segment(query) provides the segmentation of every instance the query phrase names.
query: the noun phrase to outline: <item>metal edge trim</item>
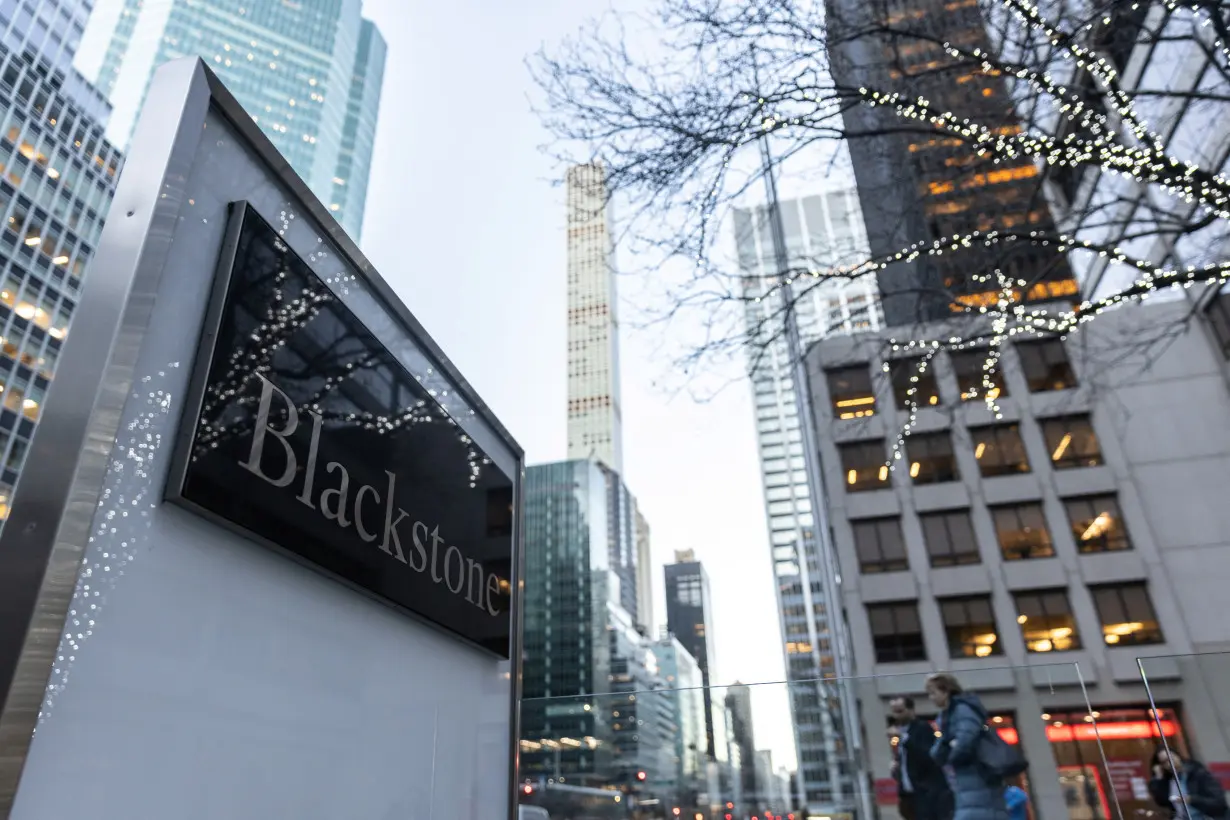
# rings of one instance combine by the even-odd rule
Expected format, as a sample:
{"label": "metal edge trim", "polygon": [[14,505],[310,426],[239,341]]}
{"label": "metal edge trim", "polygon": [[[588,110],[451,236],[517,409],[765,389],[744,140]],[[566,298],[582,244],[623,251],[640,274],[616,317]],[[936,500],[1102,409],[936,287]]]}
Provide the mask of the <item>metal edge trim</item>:
{"label": "metal edge trim", "polygon": [[230,211],[201,328],[184,401],[179,416],[176,420],[174,446],[163,493],[164,500],[175,503],[187,503],[182,494],[192,443],[195,437],[196,425],[187,421],[198,419],[207,386],[207,374],[215,349],[225,303],[230,287],[231,277],[247,206],[246,200],[228,204]]}
{"label": "metal edge trim", "polygon": [[181,204],[174,192],[186,178],[202,133],[209,101],[209,86],[198,60],[173,63],[158,70],[150,84],[145,116],[135,132],[130,153],[150,159],[124,170],[54,379],[27,454],[27,464],[39,467],[25,472],[15,489],[10,515],[0,535],[0,599],[6,599],[0,624],[0,694],[5,699],[0,714],[0,817],[11,813],[69,608],[118,429],[121,411],[127,399]]}
{"label": "metal edge trim", "polygon": [[523,689],[522,670],[523,665],[524,583],[525,553],[524,549],[525,529],[524,502],[525,460],[522,454],[518,459],[518,467],[515,479],[514,512],[514,575],[512,591],[513,629],[510,650],[510,691],[511,711],[509,727],[510,735],[510,795],[509,820],[517,820],[520,795],[520,721]]}
{"label": "metal edge trim", "polygon": [[423,352],[453,383],[480,417],[516,456],[524,455],[524,451],[426,330],[312,192],[301,178],[290,166],[218,77],[202,62],[215,106],[275,176],[305,208],[307,214],[351,265],[370,283],[377,298],[385,304],[414,340],[423,347]]}

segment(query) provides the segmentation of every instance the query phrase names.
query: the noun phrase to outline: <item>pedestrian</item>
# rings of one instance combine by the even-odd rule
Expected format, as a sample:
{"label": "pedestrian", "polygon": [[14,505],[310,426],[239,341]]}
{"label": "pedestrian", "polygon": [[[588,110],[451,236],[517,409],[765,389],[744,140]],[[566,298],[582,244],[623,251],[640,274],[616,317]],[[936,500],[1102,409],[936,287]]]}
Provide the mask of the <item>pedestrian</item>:
{"label": "pedestrian", "polygon": [[1174,820],[1211,820],[1230,816],[1230,809],[1227,805],[1225,792],[1219,780],[1203,765],[1194,759],[1185,758],[1162,747],[1157,749],[1151,761],[1152,778],[1149,784],[1149,790],[1155,802],[1160,806],[1169,810]]}
{"label": "pedestrian", "polygon": [[916,716],[914,699],[902,695],[890,701],[889,710],[897,733],[896,760],[893,767],[893,775],[898,785],[898,800],[902,815],[913,820],[950,820],[953,808],[953,797],[943,768],[932,759],[930,752],[935,739],[934,730],[929,722]]}
{"label": "pedestrian", "polygon": [[949,766],[953,773],[953,790],[955,806],[954,820],[1008,820],[1004,781],[1000,777],[988,774],[978,758],[978,746],[986,726],[987,712],[976,695],[964,692],[956,677],[946,673],[936,673],[926,680],[926,690],[930,699],[941,711],[938,721],[940,734],[932,747],[931,755],[936,764]]}

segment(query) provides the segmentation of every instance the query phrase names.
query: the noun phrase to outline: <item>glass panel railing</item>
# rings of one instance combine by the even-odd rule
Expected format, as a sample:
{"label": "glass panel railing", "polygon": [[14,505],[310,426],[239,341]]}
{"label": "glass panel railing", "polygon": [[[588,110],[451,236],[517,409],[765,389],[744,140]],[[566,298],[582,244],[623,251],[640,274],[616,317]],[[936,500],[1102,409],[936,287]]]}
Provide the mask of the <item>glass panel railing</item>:
{"label": "glass panel railing", "polygon": [[[1117,787],[1126,770],[1109,765],[1102,748],[1147,759],[1151,750],[1113,746],[1099,734],[1100,721],[1129,726],[1131,716],[1093,707],[1077,664],[1047,664],[1024,667],[986,667],[980,662],[938,680],[928,673],[686,689],[629,687],[623,692],[527,699],[522,708],[521,799],[525,818],[560,820],[588,818],[682,818],[718,820],[825,818],[829,820],[949,820],[954,806],[975,809],[974,820],[1003,820],[1003,815],[983,815],[977,807],[1021,802],[1012,820],[1124,820],[1119,801],[1133,786]],[[985,776],[985,748],[942,769],[932,765],[931,752],[936,743],[947,689],[954,700],[980,704],[988,730],[1028,760],[1028,770],[1001,783]],[[1130,739],[1117,727],[1115,743]]]}
{"label": "glass panel railing", "polygon": [[[1230,653],[1217,653],[1140,657],[1136,663],[1147,694],[1151,752],[1156,752],[1149,765],[1133,773],[1139,779],[1140,807],[1132,817],[1191,817],[1196,819],[1227,816],[1226,791],[1230,789],[1230,696]],[[1185,784],[1191,811],[1186,814],[1175,785],[1176,781]],[[1115,753],[1110,751],[1107,760],[1114,758]]]}

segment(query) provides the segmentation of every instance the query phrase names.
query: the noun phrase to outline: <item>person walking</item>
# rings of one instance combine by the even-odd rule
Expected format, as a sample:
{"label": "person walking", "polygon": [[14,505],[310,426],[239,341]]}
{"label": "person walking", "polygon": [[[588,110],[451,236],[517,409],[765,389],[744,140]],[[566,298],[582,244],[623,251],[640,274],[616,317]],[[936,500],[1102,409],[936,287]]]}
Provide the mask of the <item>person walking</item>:
{"label": "person walking", "polygon": [[1213,820],[1230,816],[1230,809],[1227,805],[1225,792],[1220,782],[1205,766],[1193,759],[1185,759],[1163,747],[1156,750],[1151,762],[1152,778],[1149,784],[1150,794],[1158,805],[1169,810],[1174,820]]}
{"label": "person walking", "polygon": [[939,765],[950,767],[953,773],[953,790],[955,806],[954,820],[1009,820],[1005,798],[1005,785],[1001,777],[988,774],[978,759],[978,746],[986,726],[987,712],[976,695],[964,692],[956,677],[946,673],[930,675],[926,682],[927,695],[941,712],[938,723],[940,733],[931,750],[932,759]]}
{"label": "person walking", "polygon": [[898,800],[902,816],[916,820],[951,820],[953,808],[953,796],[943,769],[932,758],[930,753],[935,737],[930,723],[916,716],[914,699],[903,695],[892,700],[889,705],[890,714],[897,730],[897,758],[893,767],[893,775],[898,785]]}

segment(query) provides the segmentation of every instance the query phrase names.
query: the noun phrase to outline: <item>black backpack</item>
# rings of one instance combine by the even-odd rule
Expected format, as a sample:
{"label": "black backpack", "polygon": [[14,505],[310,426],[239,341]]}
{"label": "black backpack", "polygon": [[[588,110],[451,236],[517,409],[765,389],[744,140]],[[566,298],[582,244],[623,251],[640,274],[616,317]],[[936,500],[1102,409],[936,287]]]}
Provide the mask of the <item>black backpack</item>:
{"label": "black backpack", "polygon": [[991,778],[1002,780],[1018,775],[1026,771],[1029,764],[1018,746],[1006,742],[994,728],[985,724],[976,748],[976,758],[981,767]]}

